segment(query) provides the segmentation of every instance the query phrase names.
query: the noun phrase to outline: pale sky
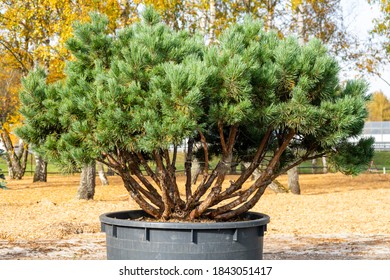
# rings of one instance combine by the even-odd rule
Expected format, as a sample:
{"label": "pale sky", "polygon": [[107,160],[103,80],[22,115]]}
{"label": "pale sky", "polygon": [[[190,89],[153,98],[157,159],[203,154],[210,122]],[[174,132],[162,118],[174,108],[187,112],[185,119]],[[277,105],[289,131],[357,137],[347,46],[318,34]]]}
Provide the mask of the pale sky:
{"label": "pale sky", "polygon": [[[340,0],[343,7],[343,11],[346,18],[346,26],[348,27],[349,31],[354,33],[363,41],[367,40],[368,32],[373,26],[372,19],[379,16],[380,12],[378,7],[373,7],[368,4],[366,0]],[[370,83],[370,92],[381,90],[390,98],[390,86],[380,79],[381,78],[370,76],[363,77]],[[388,82],[390,83],[390,65],[387,65],[387,67],[384,67],[381,72],[381,76]]]}

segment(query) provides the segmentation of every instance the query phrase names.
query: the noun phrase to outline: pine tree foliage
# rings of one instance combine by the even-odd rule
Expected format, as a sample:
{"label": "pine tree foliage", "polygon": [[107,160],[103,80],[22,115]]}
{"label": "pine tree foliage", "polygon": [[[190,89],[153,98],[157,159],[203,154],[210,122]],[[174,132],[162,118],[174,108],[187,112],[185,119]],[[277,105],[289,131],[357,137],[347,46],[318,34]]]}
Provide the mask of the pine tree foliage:
{"label": "pine tree foliage", "polygon": [[[42,123],[52,121],[46,131],[39,129],[42,139],[41,150],[63,164],[76,163],[81,165],[96,160],[106,164],[120,176],[131,196],[145,212],[158,219],[178,218],[193,220],[205,215],[218,220],[227,220],[251,209],[259,200],[267,187],[277,176],[304,161],[327,155],[333,159],[335,168],[348,173],[357,173],[361,168],[352,168],[351,164],[362,166],[372,158],[371,140],[363,140],[353,145],[348,144],[349,138],[358,138],[367,116],[366,103],[367,84],[363,81],[351,81],[344,85],[338,81],[339,66],[319,40],[313,40],[302,47],[294,37],[281,38],[275,33],[265,33],[261,23],[247,17],[242,23],[233,25],[219,36],[217,45],[205,46],[202,39],[185,31],[174,31],[162,23],[157,13],[148,7],[144,13],[142,21],[129,26],[113,35],[107,28],[108,21],[103,16],[93,15],[91,23],[76,25],[74,37],[67,44],[75,59],[68,62],[65,82],[51,86],[44,86],[44,76],[41,72],[32,73],[24,84],[24,92],[29,92],[34,84],[37,100],[33,101],[29,95],[22,99],[26,123],[33,129]],[[175,177],[176,161],[169,149],[189,138],[186,167],[186,177],[191,178],[191,157],[195,151],[193,144],[197,140],[207,164],[213,146],[220,150],[220,161],[212,170],[204,172],[200,184],[192,186],[190,178],[185,184],[185,195],[180,193]],[[235,155],[246,150],[252,152],[246,156],[252,163],[227,189],[222,187]],[[242,186],[261,164],[266,170],[247,189]],[[40,102],[46,109],[34,115],[27,113],[35,107],[34,102]],[[347,157],[356,150],[361,150],[356,158]],[[55,125],[64,128],[60,134]],[[37,75],[40,82],[33,82]]]}
{"label": "pine tree foliage", "polygon": [[51,86],[47,86],[46,80],[47,76],[43,69],[37,69],[37,71],[30,73],[26,78],[22,79],[22,90],[20,93],[20,100],[23,105],[20,110],[20,112],[25,118],[23,126],[19,127],[16,131],[19,136],[35,146],[39,150],[41,144],[46,140],[46,136],[55,133],[62,133],[58,123],[57,102],[60,99],[53,100],[49,93],[55,94],[51,88]]}

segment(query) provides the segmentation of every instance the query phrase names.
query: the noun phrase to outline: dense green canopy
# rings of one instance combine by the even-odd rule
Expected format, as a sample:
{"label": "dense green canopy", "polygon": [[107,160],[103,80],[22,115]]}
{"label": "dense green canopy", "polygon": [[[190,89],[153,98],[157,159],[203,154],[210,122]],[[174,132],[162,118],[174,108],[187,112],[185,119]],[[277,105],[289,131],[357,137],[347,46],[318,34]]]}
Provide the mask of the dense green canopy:
{"label": "dense green canopy", "polygon": [[[215,219],[227,219],[250,209],[258,201],[268,184],[280,174],[306,160],[328,155],[334,167],[348,173],[357,173],[372,157],[372,140],[362,140],[355,144],[347,141],[357,138],[362,130],[366,116],[367,84],[363,81],[350,81],[342,85],[338,78],[339,68],[335,59],[329,55],[325,46],[318,40],[313,40],[302,47],[294,37],[279,38],[277,34],[264,32],[261,22],[246,19],[243,23],[233,25],[220,36],[215,44],[207,47],[201,38],[184,31],[173,31],[159,21],[159,15],[147,8],[142,21],[112,34],[108,32],[107,21],[103,16],[93,15],[91,23],[77,25],[75,35],[67,44],[75,59],[68,62],[65,81],[52,85],[46,85],[44,72],[40,70],[32,73],[24,80],[21,94],[22,106],[21,111],[25,118],[25,125],[17,131],[20,136],[39,147],[42,154],[65,165],[83,164],[95,160],[105,163],[121,176],[125,186],[139,205],[153,217],[167,219],[175,217],[194,219],[204,214],[207,209],[215,208],[207,214]],[[187,159],[191,159],[194,140],[201,142],[201,150],[207,163],[210,147],[218,145],[221,159],[214,169],[204,173],[202,182],[196,187],[187,180],[185,198],[180,195],[175,177],[175,151],[172,157],[172,148],[188,139]],[[235,153],[246,153],[251,165],[229,188],[223,190],[222,185]],[[260,164],[264,169],[262,175],[248,188],[243,189],[243,184]],[[186,163],[186,175],[191,177],[191,165]],[[220,202],[233,198],[230,203],[222,207]],[[156,165],[156,171],[149,166],[152,160]]]}

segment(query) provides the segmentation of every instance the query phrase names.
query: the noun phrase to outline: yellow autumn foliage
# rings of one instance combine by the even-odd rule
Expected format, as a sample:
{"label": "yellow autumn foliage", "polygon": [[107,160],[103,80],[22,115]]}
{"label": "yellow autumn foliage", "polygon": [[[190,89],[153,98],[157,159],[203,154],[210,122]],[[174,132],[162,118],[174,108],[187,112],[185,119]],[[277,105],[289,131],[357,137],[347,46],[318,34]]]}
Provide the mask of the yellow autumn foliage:
{"label": "yellow autumn foliage", "polygon": [[368,121],[390,121],[390,102],[386,95],[382,92],[381,91],[379,92],[375,92],[372,96],[372,98],[368,105],[368,109],[369,113]]}
{"label": "yellow autumn foliage", "polygon": [[121,23],[122,9],[119,2],[115,0],[98,1],[94,0],[65,1],[59,0],[18,0],[8,1],[0,0],[0,53],[1,61],[0,65],[1,103],[1,123],[2,129],[11,132],[16,125],[22,121],[18,112],[18,92],[20,84],[20,78],[33,68],[39,65],[44,66],[48,73],[48,81],[53,82],[62,79],[65,65],[65,60],[69,58],[69,54],[65,47],[65,43],[72,35],[74,22],[88,20],[90,12],[98,11],[107,15],[110,20],[110,27],[113,31]]}
{"label": "yellow autumn foliage", "polygon": [[[5,131],[9,132],[18,125],[20,124],[21,120],[21,116],[18,112],[19,103],[18,100],[18,89],[19,89],[21,73],[13,68],[13,61],[8,54],[0,53],[1,58],[0,63],[0,132]],[[11,134],[10,137],[12,142],[16,144],[17,140],[15,136]]]}
{"label": "yellow autumn foliage", "polygon": [[72,26],[77,21],[86,21],[90,12],[94,11],[98,11],[107,15],[110,20],[110,28],[115,29],[121,14],[121,9],[118,1],[114,0],[101,1],[89,0],[72,1],[52,0],[16,0],[12,1],[1,1],[0,8],[4,13],[0,19],[0,27],[3,31],[0,36],[0,43],[8,53],[12,55],[19,69],[26,73],[35,66],[40,65],[45,66],[48,72],[50,82],[61,79],[64,66],[64,61],[69,55],[65,47],[65,43],[72,34],[73,31]]}

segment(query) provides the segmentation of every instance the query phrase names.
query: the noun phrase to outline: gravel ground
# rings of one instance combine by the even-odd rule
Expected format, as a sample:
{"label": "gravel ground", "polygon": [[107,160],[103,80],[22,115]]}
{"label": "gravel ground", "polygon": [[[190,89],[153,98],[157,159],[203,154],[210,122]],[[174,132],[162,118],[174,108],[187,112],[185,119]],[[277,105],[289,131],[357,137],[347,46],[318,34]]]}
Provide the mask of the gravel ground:
{"label": "gravel ground", "polygon": [[[365,259],[390,260],[390,175],[366,174],[356,177],[345,176],[337,174],[300,176],[302,195],[298,196],[290,194],[278,194],[268,191],[253,210],[262,212],[272,216],[264,241],[264,259]],[[104,234],[100,233],[100,227],[98,217],[101,213],[130,209],[136,207],[130,200],[118,177],[110,177],[110,186],[97,186],[95,201],[78,201],[74,199],[78,183],[78,176],[51,176],[48,183],[31,184],[31,177],[18,181],[12,181],[8,183],[9,190],[0,190],[0,209],[2,214],[0,218],[0,259],[105,259],[105,243]],[[281,177],[279,182],[286,183],[287,177]]]}

